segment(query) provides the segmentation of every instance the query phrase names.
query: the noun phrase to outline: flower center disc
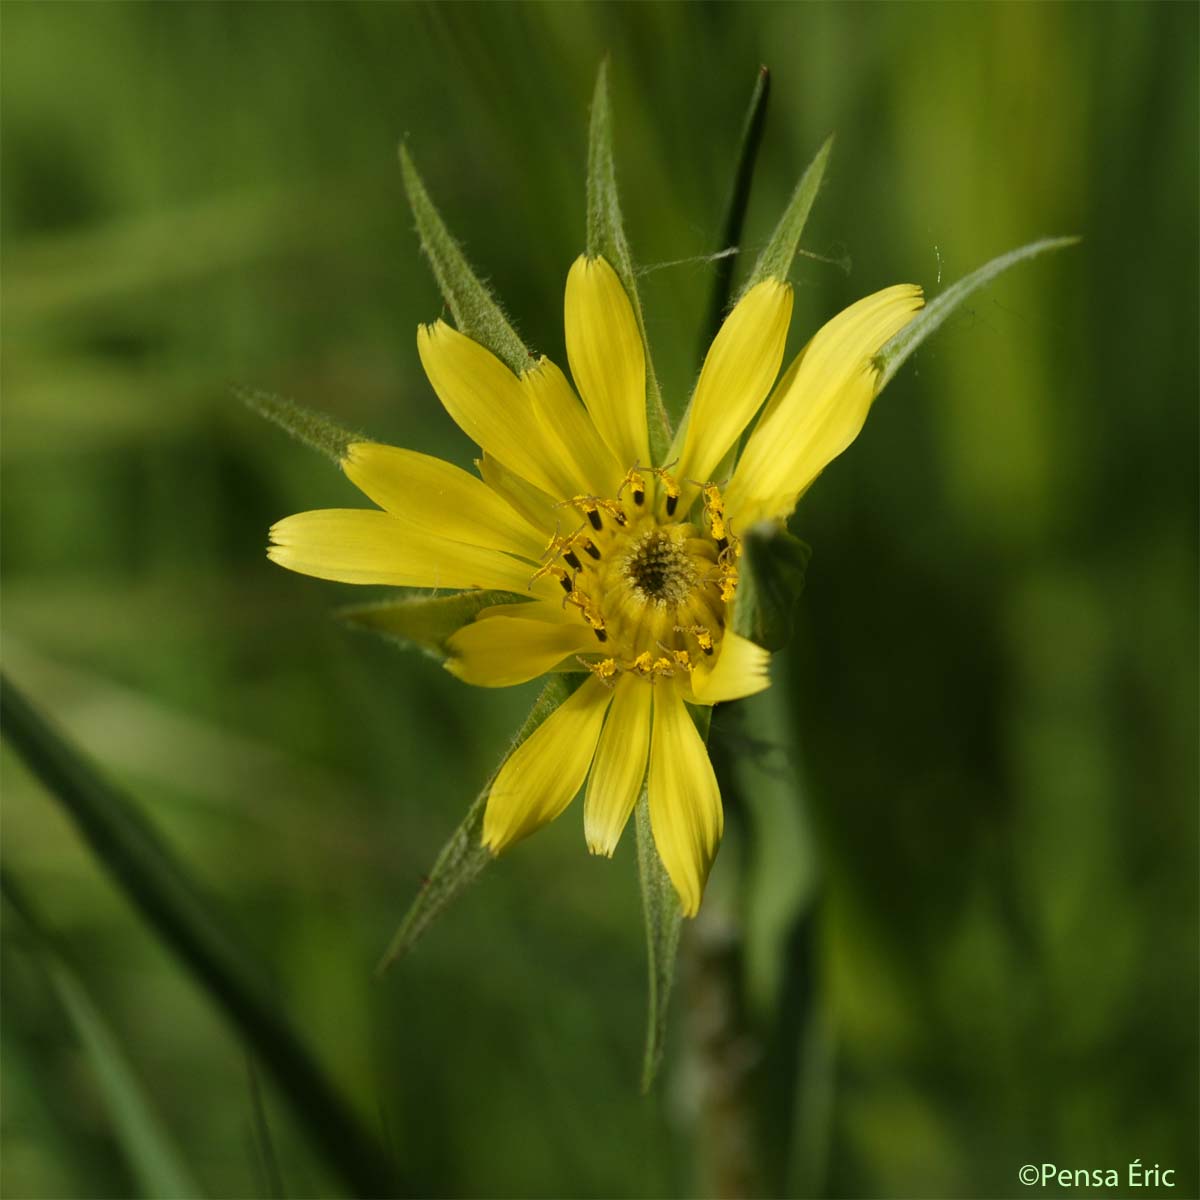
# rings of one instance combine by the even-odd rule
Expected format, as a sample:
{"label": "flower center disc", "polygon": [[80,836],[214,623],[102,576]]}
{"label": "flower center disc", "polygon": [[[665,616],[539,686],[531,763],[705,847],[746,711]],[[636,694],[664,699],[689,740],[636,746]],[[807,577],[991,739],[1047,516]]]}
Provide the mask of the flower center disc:
{"label": "flower center disc", "polygon": [[[559,506],[574,508],[583,520],[575,531],[553,534],[534,579],[553,574],[565,593],[561,604],[574,608],[596,637],[595,658],[578,659],[607,684],[625,671],[652,682],[658,678],[690,673],[701,658],[712,660],[724,635],[726,606],[734,597],[738,582],[739,539],[730,530],[717,485],[701,484],[701,495],[680,506],[681,489],[663,468],[633,468],[613,498],[579,495]],[[697,499],[704,511],[693,519],[688,514]],[[649,489],[645,474],[654,480]]]}
{"label": "flower center disc", "polygon": [[636,595],[644,602],[662,606],[678,606],[686,600],[698,582],[698,575],[694,562],[681,545],[665,529],[655,528],[647,531],[634,541],[623,562],[624,575]]}

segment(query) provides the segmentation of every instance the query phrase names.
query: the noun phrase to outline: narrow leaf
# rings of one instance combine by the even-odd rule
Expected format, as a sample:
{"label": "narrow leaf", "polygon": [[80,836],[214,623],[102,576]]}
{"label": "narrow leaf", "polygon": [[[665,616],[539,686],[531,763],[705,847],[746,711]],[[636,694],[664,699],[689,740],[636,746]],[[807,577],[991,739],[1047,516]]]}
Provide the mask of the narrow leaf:
{"label": "narrow leaf", "polygon": [[414,218],[422,249],[430,261],[438,285],[460,331],[495,354],[518,376],[535,366],[535,359],[507,318],[489,289],[475,274],[458,244],[450,234],[427,192],[406,147],[401,144],[399,154],[403,182]]}
{"label": "narrow leaf", "polygon": [[652,362],[630,251],[624,229],[616,180],[613,152],[612,122],[608,83],[608,65],[606,60],[601,63],[594,90],[589,133],[587,188],[587,253],[589,257],[602,256],[612,265],[623,285],[632,307],[641,333],[645,352],[647,417],[651,452],[656,463],[663,463],[671,445],[671,429]]}
{"label": "narrow leaf", "polygon": [[234,387],[234,394],[251,409],[286,431],[298,440],[340,464],[345,455],[347,447],[354,442],[368,440],[362,435],[348,430],[323,414],[306,408],[287,398],[268,392],[238,385]]}
{"label": "narrow leaf", "polygon": [[404,646],[416,646],[440,661],[448,655],[447,640],[458,630],[470,622],[484,609],[495,605],[528,601],[530,596],[500,591],[472,590],[449,595],[414,596],[350,605],[337,609],[334,615],[353,628],[377,633]]}
{"label": "narrow leaf", "polygon": [[94,1004],[83,983],[32,914],[31,909],[7,873],[2,874],[3,895],[23,919],[40,962],[76,1034],[112,1120],[114,1133],[145,1196],[174,1200],[192,1200],[204,1194],[179,1155],[109,1025]]}
{"label": "narrow leaf", "polygon": [[267,1195],[272,1200],[285,1200],[286,1192],[262,1093],[257,1069],[252,1056],[248,1055],[246,1060],[251,1109],[253,1136]]}
{"label": "narrow leaf", "polygon": [[1036,257],[1044,253],[1072,246],[1082,241],[1077,235],[1043,239],[999,256],[949,287],[923,308],[916,317],[885,345],[876,358],[880,373],[877,391],[881,391],[894,376],[900,367],[925,339],[938,329],[948,316],[974,292],[986,285],[1013,265]]}
{"label": "narrow leaf", "polygon": [[[490,788],[502,760],[468,810],[464,818],[438,856],[376,969],[377,975],[385,972],[401,957],[409,951],[429,926],[481,873],[493,860],[494,856],[482,843],[483,820]],[[509,749],[508,755],[529,737],[572,692],[575,680],[566,676],[554,676],[546,684]]]}
{"label": "narrow leaf", "polygon": [[767,279],[786,281],[799,245],[799,241],[815,198],[820,187],[834,140],[831,134],[819,150],[797,185],[785,211],[765,248],[761,253],[746,286],[745,291]]}
{"label": "narrow leaf", "polygon": [[677,896],[656,848],[651,828],[647,793],[643,791],[636,807],[636,835],[639,873],[647,939],[649,1002],[641,1085],[643,1094],[650,1090],[661,1064],[682,921],[682,915]]}
{"label": "narrow leaf", "polygon": [[731,296],[734,268],[738,255],[749,198],[754,169],[764,130],[770,91],[770,74],[767,66],[760,66],[742,128],[736,165],[727,203],[720,242],[716,248],[717,252],[730,251],[717,258],[708,319],[702,331],[702,339],[699,349],[699,360],[702,361],[718,331]]}
{"label": "narrow leaf", "polygon": [[774,652],[782,648],[790,638],[795,603],[802,591],[812,548],[773,522],[761,522],[748,530],[742,540],[743,552],[733,625],[736,632]]}
{"label": "narrow leaf", "polygon": [[6,677],[0,675],[0,725],[7,740],[66,811],[105,868],[165,944],[174,952],[272,1073],[302,1127],[333,1169],[361,1196],[395,1195],[397,1183],[380,1149],[284,1017],[277,1000],[243,950],[230,938],[231,925],[217,920],[215,907],[141,813],[36,711]]}

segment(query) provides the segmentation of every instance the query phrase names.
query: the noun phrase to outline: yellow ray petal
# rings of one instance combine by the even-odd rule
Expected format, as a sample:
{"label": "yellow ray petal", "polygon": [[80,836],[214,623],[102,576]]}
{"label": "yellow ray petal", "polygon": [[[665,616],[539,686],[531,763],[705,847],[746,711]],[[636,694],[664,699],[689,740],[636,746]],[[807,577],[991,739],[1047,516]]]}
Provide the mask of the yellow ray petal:
{"label": "yellow ray petal", "polygon": [[561,523],[561,510],[556,509],[554,498],[510,470],[488,453],[484,453],[475,463],[484,482],[531,524],[548,536],[555,531],[557,523]]}
{"label": "yellow ray petal", "polygon": [[696,702],[705,705],[712,705],[745,697],[766,689],[770,684],[768,673],[770,653],[750,640],[729,631],[722,638],[716,660],[711,670],[703,659],[696,664],[691,677],[693,695]]}
{"label": "yellow ray petal", "polygon": [[519,381],[527,396],[537,424],[555,442],[560,465],[568,470],[570,494],[609,495],[614,493],[625,472],[600,436],[587,411],[580,403],[563,373],[550,359],[543,357]]}
{"label": "yellow ray petal", "polygon": [[924,304],[921,289],[914,285],[896,285],[871,295],[850,306],[820,329],[785,375],[749,439],[725,496],[728,512],[743,528],[757,520],[787,516],[801,495],[826,465],[848,447],[861,430],[876,392],[878,374],[873,358],[890,338],[901,329]]}
{"label": "yellow ray petal", "polygon": [[563,470],[560,448],[552,433],[539,425],[520,381],[502,362],[483,347],[440,320],[418,329],[418,350],[426,375],[447,412],[474,442],[520,476],[560,500],[572,494],[569,472]]}
{"label": "yellow ray petal", "polygon": [[596,677],[590,677],[518,747],[503,764],[490,790],[483,825],[483,843],[496,854],[559,815],[568,805],[582,785],[590,765],[613,692]]}
{"label": "yellow ray petal", "polygon": [[616,683],[612,707],[601,736],[585,797],[584,823],[586,839],[590,852],[611,857],[641,791],[647,763],[650,738],[652,688],[646,681],[627,674]]}
{"label": "yellow ray petal", "polygon": [[783,355],[792,308],[792,288],[770,278],[750,289],[729,314],[708,351],[685,423],[675,441],[683,443],[672,454],[680,459],[673,473],[678,477],[705,481],[761,406],[777,376]]}
{"label": "yellow ray petal", "polygon": [[[498,551],[447,541],[378,510],[334,509],[300,513],[281,520],[271,528],[268,556],[280,565],[303,574],[348,583],[430,588],[485,588],[525,592],[532,573],[530,565]],[[534,591],[542,595],[551,595],[554,585],[539,579]]]}
{"label": "yellow ray petal", "polygon": [[597,429],[624,468],[650,464],[646,411],[644,346],[634,313],[619,277],[605,259],[580,257],[575,261],[568,275],[564,306],[566,347],[571,373]]}
{"label": "yellow ray petal", "polygon": [[346,475],[368,497],[391,514],[449,540],[500,550],[538,560],[547,538],[482,481],[444,460],[405,449],[374,443],[351,443],[341,464]]}
{"label": "yellow ray petal", "polygon": [[716,779],[705,747],[677,689],[664,680],[654,685],[654,708],[648,795],[652,831],[658,852],[678,894],[684,915],[690,917],[697,913],[707,877],[723,831],[723,813]]}
{"label": "yellow ray petal", "polygon": [[[509,615],[493,615],[462,627],[449,638],[448,645],[451,656],[445,664],[447,670],[469,684],[488,687],[505,687],[529,681],[551,670],[565,658],[598,649],[598,644],[592,631],[582,622],[546,621]],[[531,606],[502,606],[512,613],[516,608]]]}

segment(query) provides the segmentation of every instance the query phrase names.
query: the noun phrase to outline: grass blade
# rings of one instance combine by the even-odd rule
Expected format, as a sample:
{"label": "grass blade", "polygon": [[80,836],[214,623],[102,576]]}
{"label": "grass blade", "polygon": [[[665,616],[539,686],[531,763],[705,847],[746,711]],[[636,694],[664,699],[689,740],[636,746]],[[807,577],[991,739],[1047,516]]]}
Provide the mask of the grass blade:
{"label": "grass blade", "polygon": [[146,1196],[160,1200],[194,1200],[204,1194],[181,1159],[113,1033],[92,1000],[78,975],[58,951],[9,873],[0,871],[0,888],[11,907],[19,914],[32,940],[32,944],[88,1060],[130,1168]]}
{"label": "grass blade", "polygon": [[288,1023],[254,967],[217,921],[211,901],[200,892],[183,866],[124,795],[102,778],[90,763],[56,732],[6,677],[0,676],[0,724],[8,741],[65,810],[106,869],[162,939],[227,1016],[275,1079],[299,1122],[330,1165],[359,1196],[395,1195],[396,1183],[381,1151]]}
{"label": "grass blade", "polygon": [[268,1120],[257,1069],[252,1056],[248,1054],[246,1060],[254,1143],[259,1159],[267,1194],[271,1200],[285,1200],[286,1191]]}
{"label": "grass blade", "polygon": [[887,343],[876,358],[880,373],[876,391],[881,391],[920,344],[940,327],[953,311],[972,294],[1018,263],[1037,257],[1045,253],[1075,245],[1081,241],[1077,235],[1042,239],[1001,255],[947,288],[919,312],[917,316]]}
{"label": "grass blade", "polygon": [[716,259],[716,270],[707,320],[703,328],[698,358],[702,361],[718,331],[731,297],[733,275],[748,205],[754,169],[764,130],[770,91],[770,74],[767,66],[761,66],[754,86],[742,129],[736,165],[717,251],[735,250]]}

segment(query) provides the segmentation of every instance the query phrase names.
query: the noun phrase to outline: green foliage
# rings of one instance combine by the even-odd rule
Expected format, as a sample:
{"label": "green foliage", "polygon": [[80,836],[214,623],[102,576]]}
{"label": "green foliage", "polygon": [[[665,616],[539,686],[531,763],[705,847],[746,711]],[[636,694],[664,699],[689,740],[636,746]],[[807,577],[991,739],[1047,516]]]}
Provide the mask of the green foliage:
{"label": "green foliage", "polygon": [[625,289],[641,332],[645,351],[647,418],[651,453],[656,463],[663,463],[671,442],[671,429],[653,364],[637,287],[633,262],[625,232],[617,188],[613,148],[612,118],[608,82],[608,62],[603,60],[599,69],[593,94],[589,135],[587,185],[587,252],[590,257],[602,256],[613,266]]}
{"label": "green foliage", "polygon": [[742,558],[740,564],[740,578],[733,623],[735,631],[774,652],[783,648],[790,638],[796,603],[803,589],[805,575],[811,555],[811,547],[774,522],[762,522],[747,530],[742,540]]}
{"label": "green foliage", "polygon": [[256,1066],[252,1057],[247,1055],[247,1077],[249,1087],[254,1141],[267,1200],[286,1200],[286,1190],[272,1134]]}
{"label": "green foliage", "polygon": [[[496,772],[491,776],[469,808],[463,820],[440,852],[378,966],[377,973],[383,973],[411,949],[436,918],[473,883],[494,857],[482,843],[482,830],[488,795]],[[556,674],[549,679],[509,748],[509,754],[532,734],[570,695],[579,680]]]}
{"label": "green foliage", "polygon": [[358,441],[366,440],[363,435],[347,430],[323,414],[306,408],[287,398],[255,388],[236,386],[233,393],[253,411],[283,429],[304,444],[328,457],[339,465],[345,456],[348,446]]}
{"label": "green foliage", "polygon": [[104,867],[164,941],[260,1055],[293,1106],[296,1117],[346,1181],[364,1197],[388,1193],[394,1186],[392,1173],[381,1154],[277,1008],[255,968],[244,957],[186,869],[132,804],[98,775],[87,760],[46,722],[6,677],[0,675],[0,724],[8,741],[72,819]]}
{"label": "green foliage", "polygon": [[799,181],[767,245],[761,253],[745,286],[746,291],[767,279],[786,281],[811,209],[821,185],[834,140],[831,134],[823,144]]}
{"label": "green foliage", "polygon": [[1082,240],[1078,237],[1069,236],[1042,239],[999,256],[947,288],[921,310],[913,320],[883,347],[876,359],[880,375],[877,390],[881,391],[913,352],[963,303],[974,293],[1016,264],[1052,251],[1074,246]]}
{"label": "green foliage", "polygon": [[114,1033],[96,1006],[78,974],[56,948],[7,872],[0,876],[4,896],[23,921],[23,932],[29,935],[36,954],[78,1038],[131,1169],[146,1196],[158,1200],[197,1200],[205,1194],[182,1159]]}
{"label": "green foliage", "polygon": [[451,595],[403,596],[397,598],[345,606],[337,610],[335,616],[353,628],[377,633],[401,645],[418,647],[440,662],[448,655],[447,640],[458,630],[475,619],[478,613],[491,606],[526,601],[528,597],[512,593],[479,589],[466,591]]}
{"label": "green foliage", "polygon": [[509,366],[515,374],[522,375],[534,366],[535,360],[487,287],[475,274],[458,244],[449,232],[426,190],[406,146],[401,144],[399,153],[403,182],[416,225],[422,249],[429,260],[439,287],[460,331],[488,349]]}

